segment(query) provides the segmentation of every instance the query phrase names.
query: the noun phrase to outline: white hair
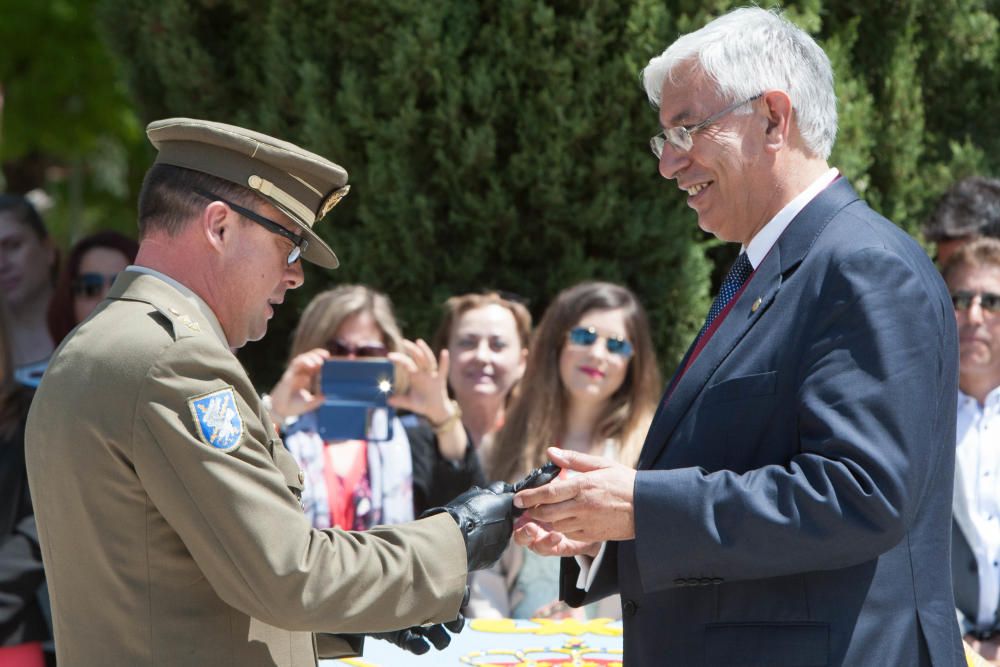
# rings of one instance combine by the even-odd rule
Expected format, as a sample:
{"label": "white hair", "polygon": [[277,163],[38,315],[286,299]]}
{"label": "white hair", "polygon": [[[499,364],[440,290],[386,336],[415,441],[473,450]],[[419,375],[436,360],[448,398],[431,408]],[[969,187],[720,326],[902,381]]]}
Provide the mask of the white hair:
{"label": "white hair", "polygon": [[[782,16],[781,11],[747,7],[734,10],[714,20],[702,28],[679,38],[660,55],[652,58],[642,73],[643,84],[650,101],[658,108],[663,85],[667,78],[676,85],[679,66],[691,62],[714,83],[720,95],[733,103],[773,89],[784,90],[790,97],[798,128],[808,150],[823,159],[828,158],[836,138],[837,115],[832,68],[829,59],[813,38]],[[745,107],[736,113],[750,112]]]}

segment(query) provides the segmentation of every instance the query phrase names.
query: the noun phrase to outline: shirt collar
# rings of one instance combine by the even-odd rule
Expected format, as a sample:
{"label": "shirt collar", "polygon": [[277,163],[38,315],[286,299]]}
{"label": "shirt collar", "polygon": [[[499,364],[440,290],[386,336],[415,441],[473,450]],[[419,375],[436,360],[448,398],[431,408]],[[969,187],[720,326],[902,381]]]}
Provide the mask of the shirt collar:
{"label": "shirt collar", "polygon": [[753,238],[743,249],[746,253],[753,268],[756,269],[773,246],[782,233],[799,212],[821,192],[835,180],[839,173],[836,168],[831,168],[814,181],[776,214]]}
{"label": "shirt collar", "polygon": [[152,276],[166,283],[178,291],[184,298],[190,302],[205,319],[221,342],[228,348],[229,344],[224,332],[215,314],[206,302],[192,290],[175,279],[163,273],[145,266],[130,265],[124,270]]}

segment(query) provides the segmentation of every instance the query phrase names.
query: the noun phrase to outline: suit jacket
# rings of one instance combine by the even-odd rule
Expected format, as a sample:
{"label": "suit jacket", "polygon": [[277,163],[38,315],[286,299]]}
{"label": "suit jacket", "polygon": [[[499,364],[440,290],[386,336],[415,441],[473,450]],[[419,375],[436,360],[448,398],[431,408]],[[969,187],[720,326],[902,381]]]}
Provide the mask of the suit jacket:
{"label": "suit jacket", "polygon": [[[300,510],[301,472],[277,436],[244,370],[228,348],[217,323],[171,285],[153,276],[126,271],[115,283],[105,303],[56,350],[27,418],[27,464],[51,598],[58,660],[68,665],[179,665],[313,666],[318,659],[313,632],[354,633],[386,630],[454,619],[466,587],[465,541],[447,513],[403,526],[360,533],[313,529]],[[354,648],[346,639],[324,635],[322,645],[341,655]],[[214,407],[201,401],[206,395],[219,398]],[[197,416],[205,409],[223,416]]]}
{"label": "suit jacket", "polygon": [[863,204],[845,179],[838,179],[810,202],[790,224],[757,269],[730,312],[656,414],[641,455],[634,490],[636,539],[610,544],[588,595],[574,587],[578,568],[570,558],[563,561],[563,593],[573,605],[619,590],[623,600],[626,665],[778,667],[965,665],[948,574],[957,377],[957,336],[953,310],[943,282],[923,251],[911,238]]}

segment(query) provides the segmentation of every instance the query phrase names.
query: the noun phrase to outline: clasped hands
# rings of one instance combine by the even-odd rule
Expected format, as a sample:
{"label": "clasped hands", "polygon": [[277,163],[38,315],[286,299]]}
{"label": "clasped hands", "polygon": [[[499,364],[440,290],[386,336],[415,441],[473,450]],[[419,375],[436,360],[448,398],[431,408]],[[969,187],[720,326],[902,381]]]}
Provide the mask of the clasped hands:
{"label": "clasped hands", "polygon": [[515,507],[526,509],[524,520],[514,533],[514,542],[544,556],[596,556],[603,542],[634,539],[635,533],[633,494],[636,471],[629,467],[604,458],[552,447],[547,450],[551,461],[563,469],[577,473],[564,476],[544,486],[519,492],[514,499]]}

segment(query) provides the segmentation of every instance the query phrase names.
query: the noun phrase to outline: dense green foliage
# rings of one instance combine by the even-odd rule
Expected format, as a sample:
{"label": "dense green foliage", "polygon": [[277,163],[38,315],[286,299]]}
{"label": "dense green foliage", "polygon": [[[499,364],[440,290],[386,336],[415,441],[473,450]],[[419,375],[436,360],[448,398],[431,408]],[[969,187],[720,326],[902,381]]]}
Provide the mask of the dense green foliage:
{"label": "dense green foliage", "polygon": [[0,156],[6,189],[22,192],[44,187],[52,196],[54,208],[45,215],[52,234],[65,244],[98,228],[115,228],[127,232],[134,230],[134,189],[148,156],[141,128],[117,65],[105,43],[98,36],[94,0],[48,0],[33,3],[22,0],[0,0],[0,133]]}
{"label": "dense green foliage", "polygon": [[[265,3],[248,0],[102,0],[100,22],[124,66],[143,121],[178,114],[237,123],[295,141],[344,165],[351,174],[352,194],[319,226],[344,263],[333,275],[315,272],[275,323],[276,333],[244,354],[262,384],[273,379],[286,353],[286,335],[309,295],[336,282],[363,281],[391,294],[408,335],[429,335],[439,315],[437,305],[449,294],[493,286],[527,295],[537,316],[557,290],[585,278],[604,278],[629,284],[648,306],[663,364],[673,365],[706,311],[713,264],[724,266],[734,251],[706,240],[676,188],[659,178],[646,142],[658,125],[637,81],[640,68],[672,40],[738,3],[721,0],[479,0],[378,0]],[[818,37],[835,64],[842,128],[832,160],[874,206],[913,233],[933,201],[954,179],[973,172],[998,172],[1000,133],[991,121],[999,112],[996,0],[913,0],[873,3],[850,0],[803,0],[786,4],[791,18]]]}

